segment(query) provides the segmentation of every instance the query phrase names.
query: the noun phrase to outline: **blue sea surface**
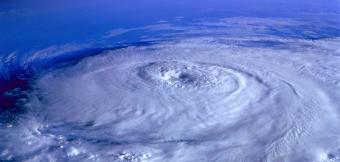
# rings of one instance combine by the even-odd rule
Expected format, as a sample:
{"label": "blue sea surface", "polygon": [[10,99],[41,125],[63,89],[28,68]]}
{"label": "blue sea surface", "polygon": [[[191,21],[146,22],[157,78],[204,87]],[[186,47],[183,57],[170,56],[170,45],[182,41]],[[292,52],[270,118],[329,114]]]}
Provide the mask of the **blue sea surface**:
{"label": "blue sea surface", "polygon": [[[333,0],[325,2],[320,0],[300,1],[291,1],[278,0],[274,1],[266,0],[238,0],[224,1],[220,0],[176,1],[167,0],[151,1],[144,0],[140,1],[112,1],[108,0],[88,1],[70,0],[72,1],[32,0],[13,1],[5,0],[0,2],[0,19],[1,35],[0,40],[1,44],[0,53],[3,55],[16,51],[23,53],[33,50],[37,50],[51,46],[69,43],[92,43],[105,45],[119,42],[120,41],[134,41],[133,35],[110,39],[103,39],[103,36],[112,29],[140,27],[154,24],[160,21],[177,22],[176,19],[181,18],[181,22],[189,22],[199,19],[216,19],[230,17],[260,17],[275,18],[279,17],[292,18],[300,18],[315,21],[315,26],[308,26],[295,29],[298,35],[303,28],[311,28],[318,31],[318,22],[327,22],[329,18],[331,23],[339,23],[335,22],[338,17],[340,5],[338,0]],[[338,30],[332,28],[327,29],[323,29],[322,33],[327,32],[330,36],[338,34]],[[288,33],[272,30],[283,36]]]}

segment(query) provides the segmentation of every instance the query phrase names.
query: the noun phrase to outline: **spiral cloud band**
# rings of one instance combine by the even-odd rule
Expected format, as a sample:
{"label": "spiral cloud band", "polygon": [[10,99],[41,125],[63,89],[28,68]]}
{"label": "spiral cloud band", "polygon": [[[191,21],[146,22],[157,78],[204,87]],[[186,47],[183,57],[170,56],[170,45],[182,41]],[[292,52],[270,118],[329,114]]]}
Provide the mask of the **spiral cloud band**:
{"label": "spiral cloud band", "polygon": [[[315,40],[307,40],[264,35],[238,38],[218,36],[214,37],[190,37],[166,41],[146,46],[132,46],[120,49],[102,51],[99,55],[88,57],[73,65],[47,71],[34,80],[25,105],[27,111],[18,120],[19,126],[11,127],[12,133],[6,135],[8,150],[0,155],[7,158],[41,160],[60,159],[74,161],[259,161],[340,161],[339,119],[340,91],[340,52],[337,48],[339,40],[335,38]],[[262,42],[275,42],[275,45],[263,47]],[[249,42],[258,43],[256,48]]]}

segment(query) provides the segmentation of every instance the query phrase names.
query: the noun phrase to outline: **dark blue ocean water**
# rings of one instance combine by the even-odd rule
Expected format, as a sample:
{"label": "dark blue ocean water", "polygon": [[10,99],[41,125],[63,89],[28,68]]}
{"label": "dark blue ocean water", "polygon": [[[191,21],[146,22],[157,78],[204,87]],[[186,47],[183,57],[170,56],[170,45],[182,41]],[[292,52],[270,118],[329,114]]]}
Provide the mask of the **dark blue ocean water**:
{"label": "dark blue ocean water", "polygon": [[[225,1],[221,0],[175,1],[170,0],[114,1],[108,0],[90,1],[70,0],[72,1],[34,0],[28,0],[16,1],[4,0],[0,2],[0,41],[1,45],[0,50],[0,54],[2,55],[17,51],[24,53],[31,50],[36,50],[55,45],[59,45],[69,43],[84,43],[93,42],[96,44],[102,44],[113,43],[124,40],[131,41],[134,35],[126,35],[120,38],[102,39],[110,30],[118,28],[127,28],[140,27],[156,23],[160,21],[176,22],[176,18],[182,17],[181,22],[188,22],[199,19],[214,19],[239,16],[254,17],[272,17],[306,18],[318,21],[324,21],[334,14],[339,14],[339,0],[331,0],[326,3],[321,0],[299,1],[271,0],[231,0]],[[323,31],[331,33],[333,29]],[[297,32],[302,29],[296,29]],[[283,35],[286,33],[277,33]]]}

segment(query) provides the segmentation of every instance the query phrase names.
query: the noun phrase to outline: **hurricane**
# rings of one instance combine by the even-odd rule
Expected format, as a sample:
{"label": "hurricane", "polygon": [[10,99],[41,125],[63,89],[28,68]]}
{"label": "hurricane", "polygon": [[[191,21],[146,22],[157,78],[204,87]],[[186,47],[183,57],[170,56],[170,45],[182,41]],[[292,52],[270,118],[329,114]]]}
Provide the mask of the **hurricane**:
{"label": "hurricane", "polygon": [[[317,31],[306,28],[300,31],[295,31],[296,27],[306,25],[307,21],[287,19],[272,19],[241,17],[213,20],[196,21],[189,25],[175,24],[161,22],[155,25],[121,31],[113,30],[106,36],[115,36],[131,32],[150,31],[169,31],[156,36],[145,37],[138,43],[125,43],[121,45],[104,46],[99,48],[87,45],[53,47],[33,52],[23,58],[7,55],[1,58],[2,77],[12,79],[11,72],[21,76],[22,83],[15,84],[15,88],[5,93],[11,99],[13,108],[1,108],[0,147],[0,159],[4,161],[103,161],[126,162],[196,162],[259,161],[333,162],[340,160],[340,63],[340,37],[330,37],[326,31],[322,37],[313,37]],[[306,39],[304,34],[312,36]],[[332,27],[326,26],[322,31]]]}

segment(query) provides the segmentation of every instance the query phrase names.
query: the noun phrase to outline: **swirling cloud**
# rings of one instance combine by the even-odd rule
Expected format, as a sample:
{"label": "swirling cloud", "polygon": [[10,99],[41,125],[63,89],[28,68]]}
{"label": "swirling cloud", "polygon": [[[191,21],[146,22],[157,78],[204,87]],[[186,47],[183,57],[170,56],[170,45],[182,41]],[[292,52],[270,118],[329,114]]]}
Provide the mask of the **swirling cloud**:
{"label": "swirling cloud", "polygon": [[[23,106],[28,111],[17,120],[18,126],[6,125],[12,131],[5,136],[6,141],[2,141],[6,149],[0,156],[20,160],[27,159],[42,160],[50,158],[80,161],[191,161],[332,161],[340,159],[339,138],[339,91],[340,87],[338,38],[332,38],[316,40],[308,40],[291,37],[282,37],[266,33],[238,37],[218,34],[213,37],[201,35],[184,38],[183,36],[146,46],[131,46],[119,49],[104,49],[97,55],[84,58],[75,64],[52,69],[39,74],[32,82]],[[241,21],[242,25],[251,26],[251,24]],[[291,22],[278,24],[285,26]],[[269,23],[276,24],[276,20]]]}

